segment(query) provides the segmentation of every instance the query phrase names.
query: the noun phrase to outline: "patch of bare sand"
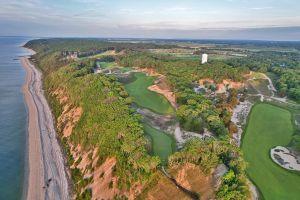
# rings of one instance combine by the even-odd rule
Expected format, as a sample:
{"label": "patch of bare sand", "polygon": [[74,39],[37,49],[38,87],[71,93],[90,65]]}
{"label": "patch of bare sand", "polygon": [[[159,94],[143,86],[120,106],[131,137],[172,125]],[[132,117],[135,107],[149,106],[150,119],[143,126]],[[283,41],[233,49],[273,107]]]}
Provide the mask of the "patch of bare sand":
{"label": "patch of bare sand", "polygon": [[117,161],[115,157],[107,158],[103,164],[100,165],[102,166],[97,167],[97,160],[96,155],[97,157],[97,151],[94,151],[93,159],[93,163],[92,165],[95,170],[91,173],[91,176],[93,176],[93,181],[88,187],[92,189],[92,200],[101,199],[112,199],[117,195],[125,196],[127,199],[131,200],[135,199],[137,195],[138,195],[142,192],[143,186],[142,184],[138,183],[133,184],[129,191],[123,190],[118,189],[117,185],[118,177],[113,174],[114,172],[113,173],[114,168],[117,163]]}
{"label": "patch of bare sand", "polygon": [[[77,167],[81,172],[84,178],[92,177],[93,181],[86,187],[92,190],[92,199],[113,199],[115,195],[119,195],[121,192],[117,188],[117,177],[113,177],[113,168],[117,162],[115,158],[108,158],[104,163],[97,167],[97,157],[98,147],[90,150],[85,150],[78,144],[75,148],[69,141],[69,145],[71,148],[71,153],[75,161],[71,168]],[[64,105],[62,114],[58,117],[57,122],[58,128],[62,128],[62,132],[64,137],[70,136],[75,125],[79,120],[82,114],[82,107],[75,107],[71,108],[71,105],[67,104],[68,99],[63,90],[61,89],[56,89],[52,94],[59,100],[60,104]]]}
{"label": "patch of bare sand", "polygon": [[206,78],[207,79],[201,79],[198,81],[199,85],[211,84],[216,84],[217,88],[216,94],[217,93],[225,93],[228,87],[230,90],[230,88],[239,89],[245,87],[245,83],[241,82],[231,81],[233,80],[227,79],[223,80],[221,83],[217,83],[214,80]]}
{"label": "patch of bare sand", "polygon": [[207,79],[201,79],[198,81],[199,85],[212,84],[216,83],[214,81],[214,80],[206,78]]}
{"label": "patch of bare sand", "polygon": [[88,187],[92,189],[92,200],[101,199],[113,199],[116,194],[119,194],[119,190],[117,188],[117,179],[113,174],[113,169],[116,164],[116,158],[112,157],[113,158],[107,158],[106,161],[91,174],[93,177],[93,181]]}
{"label": "patch of bare sand", "polygon": [[67,102],[68,98],[69,97],[65,94],[64,89],[58,88],[60,89],[57,89],[53,92],[50,94],[54,96],[59,100],[60,104],[63,104]]}
{"label": "patch of bare sand", "polygon": [[98,160],[98,155],[99,151],[98,147],[87,150],[82,149],[80,145],[71,148],[71,153],[75,161],[76,165],[74,164],[71,168],[77,167],[81,172],[84,178],[88,178],[92,177],[92,182],[85,187],[81,192],[84,192],[84,189],[92,189],[92,200],[101,199],[112,199],[116,196],[124,196],[128,199],[131,200],[135,199],[138,194],[142,193],[143,185],[139,183],[135,183],[129,190],[130,191],[118,189],[117,185],[118,177],[114,175],[114,168],[117,162],[116,158],[114,157],[107,158],[101,165],[97,164]]}
{"label": "patch of bare sand", "polygon": [[153,188],[150,189],[145,199],[150,200],[188,200],[191,198],[188,196],[183,192],[172,182],[164,175],[161,173],[160,172],[156,178],[158,181]]}
{"label": "patch of bare sand", "polygon": [[211,199],[214,197],[213,180],[211,175],[205,175],[200,169],[200,168],[190,163],[184,164],[186,165],[181,166],[177,169],[174,171],[177,171],[175,176],[176,180],[180,185],[189,190],[195,192],[199,193],[202,200]]}
{"label": "patch of bare sand", "polygon": [[62,128],[62,132],[64,137],[68,137],[70,136],[75,125],[79,120],[82,114],[82,108],[80,107],[73,107],[69,104],[68,103],[68,97],[65,93],[65,90],[60,88],[59,88],[55,90],[50,94],[53,96],[58,100],[61,105],[64,105],[62,114],[58,117],[57,122],[57,126],[58,130],[61,130]]}
{"label": "patch of bare sand", "polygon": [[143,186],[142,184],[137,183],[132,186],[129,191],[123,190],[118,189],[117,185],[118,177],[114,175],[114,168],[117,162],[116,158],[114,157],[107,158],[100,166],[97,166],[98,154],[98,147],[93,150],[85,151],[81,150],[81,146],[77,146],[72,153],[76,161],[81,161],[77,165],[77,167],[81,172],[85,178],[93,177],[92,178],[93,181],[84,189],[88,188],[92,190],[92,200],[101,199],[112,199],[116,196],[126,196],[128,200],[132,200],[136,198],[136,196],[142,192]]}
{"label": "patch of bare sand", "polygon": [[167,80],[165,76],[161,75],[160,74],[158,78],[155,82],[154,85],[148,87],[149,90],[152,91],[156,92],[163,95],[171,104],[175,109],[176,107],[176,98],[174,92],[172,92],[170,85]]}
{"label": "patch of bare sand", "polygon": [[79,120],[82,114],[82,108],[80,107],[75,107],[70,109],[70,104],[69,106],[68,104],[64,106],[63,113],[58,117],[57,122],[57,127],[59,128],[63,126],[63,136],[66,137],[70,136],[75,125]]}
{"label": "patch of bare sand", "polygon": [[233,88],[234,89],[239,89],[245,87],[245,83],[241,82],[237,82],[227,79],[225,80],[223,80],[222,83],[218,84],[217,85],[217,89],[216,93],[225,93],[227,88],[229,89]]}
{"label": "patch of bare sand", "polygon": [[175,94],[171,91],[167,89],[167,90],[162,89],[157,85],[151,85],[153,86],[149,86],[148,89],[151,91],[153,91],[163,95],[171,104],[175,109],[176,107],[176,101]]}

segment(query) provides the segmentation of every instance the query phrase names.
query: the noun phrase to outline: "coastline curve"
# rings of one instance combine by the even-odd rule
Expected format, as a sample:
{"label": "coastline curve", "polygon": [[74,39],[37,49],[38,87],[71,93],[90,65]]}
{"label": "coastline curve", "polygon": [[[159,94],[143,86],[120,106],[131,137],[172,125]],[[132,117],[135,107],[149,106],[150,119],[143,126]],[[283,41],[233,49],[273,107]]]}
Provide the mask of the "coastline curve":
{"label": "coastline curve", "polygon": [[28,181],[26,199],[30,200],[39,199],[70,199],[67,170],[65,165],[63,153],[58,141],[54,125],[53,117],[49,106],[44,95],[44,92],[42,88],[42,75],[40,71],[36,69],[34,65],[30,61],[28,56],[21,58],[21,62],[26,72],[26,80],[23,87],[23,91],[28,111]]}

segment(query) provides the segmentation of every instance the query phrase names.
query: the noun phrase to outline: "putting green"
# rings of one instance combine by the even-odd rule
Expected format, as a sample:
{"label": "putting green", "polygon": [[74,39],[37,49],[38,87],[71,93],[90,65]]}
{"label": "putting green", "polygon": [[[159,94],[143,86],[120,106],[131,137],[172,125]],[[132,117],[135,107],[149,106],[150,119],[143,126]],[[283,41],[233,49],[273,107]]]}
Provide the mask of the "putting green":
{"label": "putting green", "polygon": [[160,157],[162,166],[163,165],[167,165],[168,161],[168,157],[175,151],[175,140],[172,136],[162,132],[152,127],[145,123],[143,124],[145,133],[151,137],[152,147],[152,151],[153,155],[158,156]]}
{"label": "putting green", "polygon": [[293,127],[291,121],[291,113],[284,109],[272,105],[259,103],[252,108],[252,109],[242,144],[242,150],[244,154],[244,157],[248,164],[247,172],[252,181],[257,185],[262,194],[264,199],[269,200],[300,200],[300,175],[296,173],[285,170],[273,162],[270,157],[270,149],[275,146],[286,146],[290,143],[293,132]]}
{"label": "putting green", "polygon": [[148,90],[148,87],[152,85],[154,81],[154,77],[148,76],[147,76],[143,73],[134,73],[134,77],[135,77],[134,81],[125,84],[125,88],[127,92],[128,92],[130,96],[134,97],[134,102],[137,104],[142,107],[147,108],[157,113],[162,114],[170,114],[174,113],[174,109],[164,96],[161,95],[155,92]]}

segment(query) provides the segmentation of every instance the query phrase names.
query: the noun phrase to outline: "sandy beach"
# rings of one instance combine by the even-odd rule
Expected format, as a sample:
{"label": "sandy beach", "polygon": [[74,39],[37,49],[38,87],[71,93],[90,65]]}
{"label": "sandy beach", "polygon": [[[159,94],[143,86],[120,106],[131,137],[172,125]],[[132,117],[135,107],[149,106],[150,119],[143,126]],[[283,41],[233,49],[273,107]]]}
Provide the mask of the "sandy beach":
{"label": "sandy beach", "polygon": [[68,179],[67,172],[62,151],[59,145],[53,121],[53,117],[51,111],[44,95],[44,91],[42,89],[42,75],[29,61],[28,57],[24,57],[20,60],[26,72],[26,80],[24,84],[23,91],[27,106],[28,114],[28,165],[27,192],[26,199],[30,200],[53,199],[70,199]]}

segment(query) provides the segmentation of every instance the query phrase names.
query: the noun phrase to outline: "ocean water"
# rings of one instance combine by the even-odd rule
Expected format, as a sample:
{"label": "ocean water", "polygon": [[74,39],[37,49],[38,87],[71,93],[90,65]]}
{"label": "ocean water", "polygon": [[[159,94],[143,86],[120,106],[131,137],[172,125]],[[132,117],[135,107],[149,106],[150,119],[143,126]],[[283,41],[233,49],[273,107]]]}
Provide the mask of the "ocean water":
{"label": "ocean water", "polygon": [[23,37],[0,37],[0,200],[17,200],[22,199],[24,189],[26,165],[27,148],[26,144],[27,130],[27,111],[22,91],[22,87],[25,80],[25,70],[22,68],[19,57],[28,54],[26,49],[19,47],[31,38]]}

